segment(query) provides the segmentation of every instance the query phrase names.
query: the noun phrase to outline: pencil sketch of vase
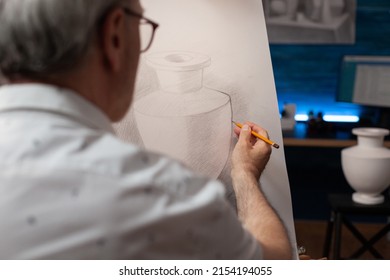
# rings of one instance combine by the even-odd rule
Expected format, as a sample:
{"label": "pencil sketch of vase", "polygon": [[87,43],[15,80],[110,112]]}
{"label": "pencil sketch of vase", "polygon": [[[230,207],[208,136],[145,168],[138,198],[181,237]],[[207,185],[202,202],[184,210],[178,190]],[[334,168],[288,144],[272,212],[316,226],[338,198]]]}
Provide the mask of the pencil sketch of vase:
{"label": "pencil sketch of vase", "polygon": [[228,159],[230,149],[232,129],[231,123],[232,115],[230,96],[220,91],[208,88],[203,85],[204,68],[210,66],[212,60],[207,55],[189,52],[173,51],[175,52],[163,52],[146,55],[146,64],[153,68],[157,75],[159,83],[159,89],[137,100],[134,105],[134,113],[138,129],[145,147],[150,150],[168,155],[182,162],[198,173],[213,178],[217,178],[225,166]]}

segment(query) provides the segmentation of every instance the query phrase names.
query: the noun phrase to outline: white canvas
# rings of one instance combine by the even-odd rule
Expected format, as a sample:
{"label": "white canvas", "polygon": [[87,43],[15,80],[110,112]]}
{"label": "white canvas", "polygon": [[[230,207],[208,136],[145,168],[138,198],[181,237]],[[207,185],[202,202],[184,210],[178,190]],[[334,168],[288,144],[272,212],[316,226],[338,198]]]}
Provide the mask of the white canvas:
{"label": "white canvas", "polygon": [[274,149],[268,165],[261,179],[264,190],[271,203],[281,217],[288,229],[292,244],[296,248],[296,243],[288,178],[285,163],[279,114],[262,4],[261,0],[145,0],[141,2],[145,10],[144,15],[160,24],[151,48],[141,58],[133,106],[123,121],[115,125],[116,133],[123,139],[177,159],[201,174],[224,181],[231,199],[233,194],[230,179],[230,155],[235,142],[231,120],[239,122],[251,121],[259,124],[268,130],[271,139],[282,146],[279,150]]}

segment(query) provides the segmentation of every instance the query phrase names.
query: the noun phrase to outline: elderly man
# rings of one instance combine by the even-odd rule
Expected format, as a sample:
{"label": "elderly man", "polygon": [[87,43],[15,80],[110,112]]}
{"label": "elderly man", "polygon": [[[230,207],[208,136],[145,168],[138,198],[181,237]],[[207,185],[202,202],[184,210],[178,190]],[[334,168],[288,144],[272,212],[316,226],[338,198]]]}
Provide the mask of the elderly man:
{"label": "elderly man", "polygon": [[291,250],[285,228],[263,194],[258,182],[271,153],[270,146],[251,137],[251,129],[266,136],[263,129],[249,122],[241,130],[235,129],[239,139],[232,156],[232,178],[237,198],[238,215],[224,198],[224,187],[220,182],[200,177],[169,158],[144,151],[138,147],[121,142],[114,134],[110,123],[122,119],[131,104],[139,56],[150,44],[153,37],[142,46],[139,35],[139,24],[149,24],[156,29],[156,24],[142,16],[142,10],[137,0],[0,0],[0,70],[8,81],[0,89],[0,259],[262,259],[291,259]]}

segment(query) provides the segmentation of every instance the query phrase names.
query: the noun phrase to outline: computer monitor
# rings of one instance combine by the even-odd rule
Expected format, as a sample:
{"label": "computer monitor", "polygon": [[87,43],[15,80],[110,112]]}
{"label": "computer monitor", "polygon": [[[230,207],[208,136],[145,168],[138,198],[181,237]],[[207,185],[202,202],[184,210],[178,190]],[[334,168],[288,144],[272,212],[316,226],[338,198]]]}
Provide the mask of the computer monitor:
{"label": "computer monitor", "polygon": [[341,70],[340,81],[337,96],[337,101],[346,102],[351,102],[357,104],[385,108],[390,108],[390,56],[344,56]]}

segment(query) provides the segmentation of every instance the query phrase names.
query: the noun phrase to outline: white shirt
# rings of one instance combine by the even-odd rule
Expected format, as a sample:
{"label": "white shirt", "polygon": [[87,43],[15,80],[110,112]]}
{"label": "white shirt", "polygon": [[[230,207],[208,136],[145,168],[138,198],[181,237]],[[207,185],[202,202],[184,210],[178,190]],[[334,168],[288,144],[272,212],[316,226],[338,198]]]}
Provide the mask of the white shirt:
{"label": "white shirt", "polygon": [[262,258],[261,249],[257,242],[242,226],[224,196],[224,186],[219,182],[199,177],[169,158],[146,152],[137,147],[123,142],[115,136],[108,118],[96,107],[72,91],[38,84],[4,86],[0,88],[0,259],[239,259]]}

